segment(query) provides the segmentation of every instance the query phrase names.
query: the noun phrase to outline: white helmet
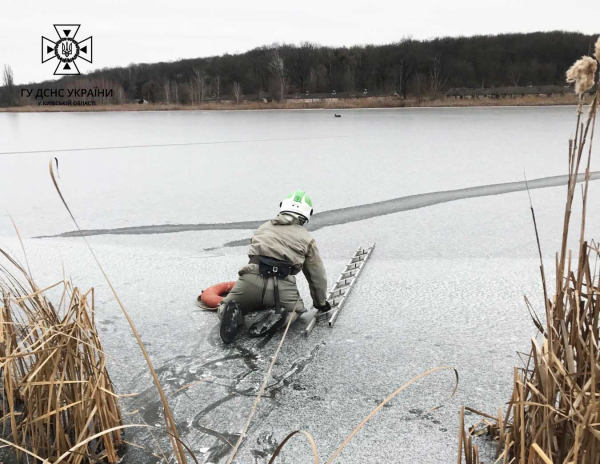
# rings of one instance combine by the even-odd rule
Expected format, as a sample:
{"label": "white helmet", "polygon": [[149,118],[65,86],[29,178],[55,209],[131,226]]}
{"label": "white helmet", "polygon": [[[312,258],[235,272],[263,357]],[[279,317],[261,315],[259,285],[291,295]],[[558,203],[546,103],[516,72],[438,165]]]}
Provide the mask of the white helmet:
{"label": "white helmet", "polygon": [[293,192],[280,203],[280,213],[294,213],[303,217],[308,222],[313,212],[312,202],[309,196],[302,190],[297,190]]}

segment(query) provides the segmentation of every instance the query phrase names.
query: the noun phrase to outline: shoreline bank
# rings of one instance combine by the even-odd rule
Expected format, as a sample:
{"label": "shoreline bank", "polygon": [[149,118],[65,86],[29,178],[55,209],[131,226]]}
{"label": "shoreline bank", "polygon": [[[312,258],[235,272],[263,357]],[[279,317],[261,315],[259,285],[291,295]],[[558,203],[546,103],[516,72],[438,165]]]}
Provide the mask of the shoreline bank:
{"label": "shoreline bank", "polygon": [[480,98],[458,99],[451,98],[435,99],[410,99],[404,100],[392,97],[385,97],[369,99],[338,99],[311,101],[290,99],[283,102],[263,102],[249,101],[238,104],[223,102],[209,102],[192,105],[153,103],[141,104],[133,103],[114,105],[74,106],[59,105],[47,106],[34,105],[17,107],[0,108],[0,112],[22,113],[31,112],[97,112],[120,111],[222,111],[277,110],[319,109],[328,110],[361,109],[424,108],[498,107],[521,106],[555,106],[574,105],[578,104],[577,97],[573,94],[552,96],[532,96],[501,98]]}

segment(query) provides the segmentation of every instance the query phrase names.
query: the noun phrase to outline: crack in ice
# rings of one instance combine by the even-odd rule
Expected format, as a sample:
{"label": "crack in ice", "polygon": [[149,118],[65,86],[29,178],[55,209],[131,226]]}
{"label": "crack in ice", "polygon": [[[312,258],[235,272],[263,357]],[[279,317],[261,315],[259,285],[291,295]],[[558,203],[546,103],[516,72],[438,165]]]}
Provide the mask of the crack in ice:
{"label": "crack in ice", "polygon": [[[569,179],[569,175],[561,175],[530,180],[526,182],[522,181],[471,187],[459,189],[411,195],[378,202],[326,211],[315,214],[308,225],[309,230],[313,231],[323,228],[400,212],[427,207],[442,203],[465,199],[511,193],[526,190],[528,184],[529,190],[559,186],[567,184]],[[96,229],[82,230],[81,234],[87,236],[100,235],[128,235],[161,234],[191,231],[226,230],[254,230],[267,220],[263,220],[221,223],[179,224],[151,225],[106,229]],[[79,231],[72,231],[55,235],[36,238],[61,237],[76,237],[80,235]],[[248,238],[227,243],[223,246],[239,246],[248,244]],[[600,179],[600,170],[590,173],[590,180]],[[585,181],[585,174],[578,174],[577,182]]]}

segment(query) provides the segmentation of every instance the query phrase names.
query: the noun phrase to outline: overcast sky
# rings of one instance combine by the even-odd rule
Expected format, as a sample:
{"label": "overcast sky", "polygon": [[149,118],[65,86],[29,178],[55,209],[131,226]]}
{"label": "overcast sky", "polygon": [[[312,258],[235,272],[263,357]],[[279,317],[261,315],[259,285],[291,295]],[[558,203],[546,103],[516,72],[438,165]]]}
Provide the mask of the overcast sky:
{"label": "overcast sky", "polygon": [[560,30],[579,31],[590,34],[600,32],[600,0],[555,1],[541,0],[460,0],[448,1],[418,0],[408,2],[392,1],[308,0],[301,1],[175,0],[163,1],[137,0],[111,0],[97,1],[51,0],[33,1],[0,0],[0,65],[11,64],[15,75],[15,81],[21,84],[53,78],[56,60],[41,64],[41,36],[56,40],[53,24],[82,24],[75,39],[81,40],[93,35],[93,65],[78,59],[77,64],[82,73],[94,69],[143,62],[155,62],[246,51],[257,46],[278,42],[298,43],[305,40],[325,45],[379,44],[393,42],[407,36],[419,39],[447,36]]}

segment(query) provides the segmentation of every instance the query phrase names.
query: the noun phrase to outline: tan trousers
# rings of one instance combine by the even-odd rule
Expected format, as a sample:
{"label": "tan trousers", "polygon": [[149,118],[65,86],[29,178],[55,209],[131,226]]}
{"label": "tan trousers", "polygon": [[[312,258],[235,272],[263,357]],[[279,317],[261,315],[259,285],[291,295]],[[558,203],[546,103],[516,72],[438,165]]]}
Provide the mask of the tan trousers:
{"label": "tan trousers", "polygon": [[[232,300],[236,301],[244,315],[249,313],[267,309],[271,309],[275,307],[274,294],[274,283],[272,278],[264,278],[261,274],[246,273],[240,276],[229,294],[223,300],[219,305],[217,313],[219,318],[221,318],[222,312],[226,304]],[[289,276],[284,279],[279,279],[278,284],[280,304],[287,312],[291,313],[296,307],[296,313],[298,314],[306,312],[303,301],[299,294],[296,284],[294,276]]]}

